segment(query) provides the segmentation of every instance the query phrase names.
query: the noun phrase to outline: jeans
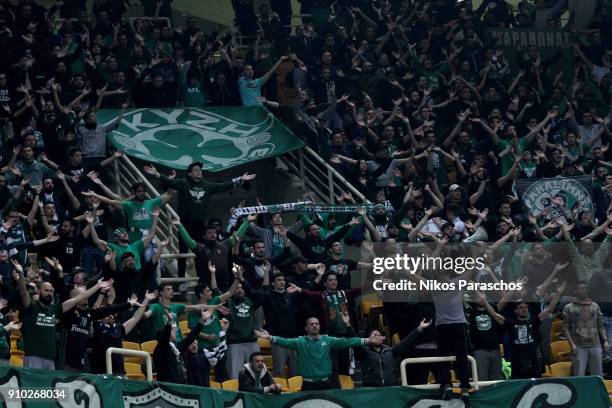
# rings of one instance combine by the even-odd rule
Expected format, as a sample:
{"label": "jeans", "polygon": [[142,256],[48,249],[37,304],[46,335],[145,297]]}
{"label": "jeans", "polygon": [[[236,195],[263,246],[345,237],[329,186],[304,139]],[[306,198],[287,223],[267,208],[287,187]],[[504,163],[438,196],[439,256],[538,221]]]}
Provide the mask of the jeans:
{"label": "jeans", "polygon": [[55,362],[51,359],[42,358],[37,356],[24,356],[24,368],[31,368],[42,369],[50,371],[55,371]]}
{"label": "jeans", "polygon": [[284,377],[285,375],[284,368],[286,363],[289,369],[289,373],[290,377],[298,375],[297,358],[297,352],[280,346],[276,344],[272,344],[271,349],[273,368],[273,376],[278,377]]}
{"label": "jeans", "polygon": [[156,252],[157,248],[157,246],[154,240],[152,240],[148,246],[144,248],[144,259],[145,263],[150,261],[152,259]]}
{"label": "jeans", "polygon": [[473,355],[476,361],[477,369],[478,379],[483,381],[498,380],[502,380],[502,362],[499,349],[491,350],[478,349],[473,351]]}
{"label": "jeans", "polygon": [[[606,331],[606,337],[610,342],[612,338],[612,316],[608,316],[604,315],[604,327]],[[603,357],[603,360],[607,362],[612,361],[612,349],[611,347]]]}
{"label": "jeans", "polygon": [[584,376],[587,369],[590,375],[597,375],[602,376],[602,346],[584,347],[578,346],[576,354],[571,357],[574,376]]}

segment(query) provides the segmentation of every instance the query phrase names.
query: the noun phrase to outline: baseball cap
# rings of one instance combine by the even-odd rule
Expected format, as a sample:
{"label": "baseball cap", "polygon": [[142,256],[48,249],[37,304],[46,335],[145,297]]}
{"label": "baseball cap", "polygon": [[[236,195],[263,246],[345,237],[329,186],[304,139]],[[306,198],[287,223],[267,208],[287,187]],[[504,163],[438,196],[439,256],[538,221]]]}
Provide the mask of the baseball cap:
{"label": "baseball cap", "polygon": [[272,275],[271,281],[273,281],[277,278],[283,276],[281,277],[286,277],[286,274],[280,271],[277,272]]}
{"label": "baseball cap", "polygon": [[450,192],[454,191],[458,189],[462,189],[462,187],[460,185],[456,184],[452,184],[449,188],[449,192]]}
{"label": "baseball cap", "polygon": [[122,262],[125,258],[131,257],[135,258],[135,256],[132,252],[128,251],[122,254],[120,259],[121,259]]}
{"label": "baseball cap", "polygon": [[117,237],[121,235],[122,234],[127,233],[127,230],[125,228],[121,227],[120,228],[116,228],[113,232],[113,235]]}
{"label": "baseball cap", "polygon": [[192,162],[187,168],[187,172],[189,173],[192,169],[193,167],[198,166],[201,168],[203,168],[204,164],[201,162]]}
{"label": "baseball cap", "polygon": [[81,272],[85,272],[85,269],[83,267],[79,266],[78,266],[73,267],[71,271],[73,275],[74,274]]}

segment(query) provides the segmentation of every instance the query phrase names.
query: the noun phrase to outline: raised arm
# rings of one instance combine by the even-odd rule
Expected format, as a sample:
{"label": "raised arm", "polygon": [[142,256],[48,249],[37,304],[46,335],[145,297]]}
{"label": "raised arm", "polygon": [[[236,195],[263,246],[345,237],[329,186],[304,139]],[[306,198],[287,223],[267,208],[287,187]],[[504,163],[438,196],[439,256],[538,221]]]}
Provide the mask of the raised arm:
{"label": "raised arm", "polygon": [[539,314],[538,317],[540,321],[543,321],[549,317],[551,313],[555,311],[557,305],[567,285],[567,281],[563,281],[563,282],[559,287],[548,307]]}
{"label": "raised arm", "polygon": [[80,208],[81,205],[79,201],[74,194],[72,190],[65,179],[65,178],[64,174],[60,171],[58,170],[56,174],[57,178],[60,180],[72,207],[72,208],[76,210]]}
{"label": "raised arm", "polygon": [[66,313],[65,312],[73,308],[77,305],[84,300],[89,298],[99,290],[104,288],[108,288],[113,284],[112,280],[107,281],[103,281],[100,279],[95,285],[88,289],[84,292],[74,297],[69,299],[62,303],[62,312]]}
{"label": "raised arm", "polygon": [[96,193],[90,190],[90,191],[80,193],[85,196],[93,197],[98,200],[105,204],[110,205],[120,210],[123,210],[123,207],[121,201],[112,199],[106,197]]}
{"label": "raised arm", "polygon": [[93,215],[91,214],[87,214],[85,219],[91,227],[90,230],[91,237],[93,242],[100,250],[105,252],[109,250],[107,242],[100,239],[99,238],[97,234],[96,230],[93,224],[95,219]]}
{"label": "raised arm", "polygon": [[32,206],[27,216],[27,221],[30,226],[34,226],[34,222],[36,217],[36,214],[39,209],[40,197],[40,193],[38,189],[37,190],[35,194]]}
{"label": "raised arm", "polygon": [[25,310],[29,307],[31,303],[31,298],[26,286],[23,267],[15,260],[11,260],[14,271],[16,271],[18,275],[18,279],[19,292],[22,304]]}
{"label": "raised arm", "polygon": [[109,197],[113,200],[120,201],[122,200],[121,196],[120,196],[116,194],[98,178],[98,173],[94,171],[92,171],[87,174],[87,177],[101,189],[107,197]]}
{"label": "raised arm", "polygon": [[174,217],[171,221],[173,225],[177,226],[179,232],[179,236],[190,250],[194,251],[197,247],[197,244],[195,240],[193,240],[187,231],[184,227],[180,222],[180,220],[178,217]]}
{"label": "raised arm", "polygon": [[477,297],[480,297],[484,302],[485,308],[487,312],[499,325],[503,325],[505,321],[505,317],[496,311],[490,304],[487,300],[485,294],[482,292],[477,292]]}
{"label": "raised arm", "polygon": [[160,210],[159,208],[155,208],[151,213],[153,220],[151,227],[148,233],[143,239],[143,246],[146,247],[151,243],[154,238],[157,231],[158,224],[159,220]]}
{"label": "raised arm", "polygon": [[494,144],[497,145],[499,144],[501,140],[495,131],[492,130],[483,120],[479,118],[474,118],[476,119],[470,119],[472,122],[480,124],[486,132],[491,138]]}
{"label": "raised arm", "polygon": [[123,325],[127,335],[133,330],[143,317],[149,303],[151,301],[157,298],[157,292],[151,293],[147,291],[144,298],[143,302],[131,318],[125,322],[124,321]]}
{"label": "raised arm", "polygon": [[262,82],[262,85],[266,83],[271,76],[277,69],[280,64],[284,61],[289,59],[291,57],[282,56],[275,64],[275,65],[271,67],[269,71],[264,74],[261,78]]}

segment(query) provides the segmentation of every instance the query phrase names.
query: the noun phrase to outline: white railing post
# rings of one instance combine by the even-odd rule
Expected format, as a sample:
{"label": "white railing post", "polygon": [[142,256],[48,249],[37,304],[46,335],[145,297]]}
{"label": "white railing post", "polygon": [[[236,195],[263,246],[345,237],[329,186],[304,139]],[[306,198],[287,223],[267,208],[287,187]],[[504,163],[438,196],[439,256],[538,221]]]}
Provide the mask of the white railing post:
{"label": "white railing post", "polygon": [[144,358],[146,367],[146,377],[147,381],[153,381],[152,362],[151,356],[148,352],[136,350],[127,349],[111,347],[106,350],[106,368],[107,374],[113,375],[112,364],[112,354],[118,354],[126,356],[133,356],[140,357]]}
{"label": "white railing post", "polygon": [[[456,361],[456,356],[447,356],[445,357],[430,357],[408,358],[401,361],[400,367],[400,371],[402,383],[402,386],[408,386],[406,371],[406,366],[412,364],[423,364],[445,362],[452,362]],[[472,381],[469,383],[477,390],[482,386],[490,385],[501,382],[501,380],[497,381],[479,381],[477,370],[476,361],[473,356],[468,356],[468,362],[470,363],[472,376]],[[439,387],[439,384],[420,384],[418,385],[410,385],[410,387],[426,389],[434,389]]]}

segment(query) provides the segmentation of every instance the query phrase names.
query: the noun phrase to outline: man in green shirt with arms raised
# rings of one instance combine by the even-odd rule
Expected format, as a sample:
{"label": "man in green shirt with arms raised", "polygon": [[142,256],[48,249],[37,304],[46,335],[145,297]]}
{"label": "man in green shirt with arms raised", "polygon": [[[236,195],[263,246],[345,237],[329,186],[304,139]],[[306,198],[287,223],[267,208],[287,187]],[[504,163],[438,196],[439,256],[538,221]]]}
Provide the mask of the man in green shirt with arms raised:
{"label": "man in green shirt with arms raised", "polygon": [[[154,212],[169,202],[172,197],[167,193],[155,198],[147,199],[146,187],[143,182],[138,182],[132,185],[133,199],[120,201],[108,198],[91,191],[81,193],[84,195],[93,197],[124,212],[127,217],[129,243],[133,243],[138,241],[147,237],[152,228],[155,217]],[[145,245],[146,249],[144,255],[145,261],[150,260],[153,256],[155,251],[155,247],[151,245]]]}
{"label": "man in green shirt with arms raised", "polygon": [[123,228],[118,228],[114,230],[113,234],[117,240],[115,244],[99,239],[97,233],[93,227],[94,219],[92,215],[88,214],[85,218],[88,223],[92,225],[90,234],[93,242],[99,249],[105,252],[114,252],[116,265],[119,270],[123,270],[123,264],[121,261],[123,254],[129,252],[135,255],[135,270],[141,270],[141,257],[144,252],[146,247],[150,244],[154,237],[156,232],[160,211],[158,207],[151,211],[151,215],[153,219],[150,229],[145,237],[134,242],[130,243],[128,232]]}
{"label": "man in green shirt with arms raised", "polygon": [[373,332],[369,338],[339,338],[320,334],[319,319],[312,317],[306,321],[306,328],[307,335],[290,339],[277,336],[271,336],[266,330],[255,330],[256,337],[268,339],[273,343],[297,351],[299,372],[303,377],[302,391],[326,390],[335,388],[331,382],[332,370],[332,363],[330,355],[330,350],[358,346],[367,344],[377,346],[382,344],[385,338],[377,332]]}
{"label": "man in green shirt with arms raised", "polygon": [[172,316],[172,323],[176,336],[176,343],[180,343],[183,340],[181,331],[179,327],[179,316],[187,312],[196,311],[200,311],[207,309],[223,309],[222,304],[211,305],[205,304],[190,305],[180,304],[171,304],[173,296],[173,288],[172,284],[162,284],[159,290],[159,302],[151,305],[144,315],[145,319],[153,318],[153,332],[156,333],[164,328],[168,322],[168,313]]}

